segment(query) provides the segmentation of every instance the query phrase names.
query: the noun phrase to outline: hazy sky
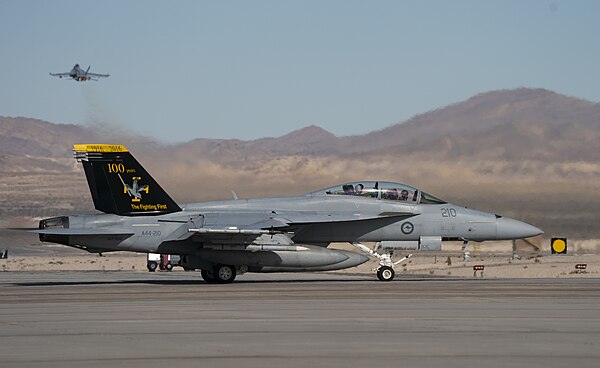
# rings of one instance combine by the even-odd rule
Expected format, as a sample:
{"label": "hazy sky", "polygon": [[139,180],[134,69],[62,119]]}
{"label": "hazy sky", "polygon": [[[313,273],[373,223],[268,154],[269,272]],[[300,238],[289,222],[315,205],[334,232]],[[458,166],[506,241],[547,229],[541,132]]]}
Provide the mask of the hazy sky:
{"label": "hazy sky", "polygon": [[[540,87],[594,101],[600,101],[600,1],[345,1],[48,1],[0,0],[0,116],[27,116],[54,122],[79,124],[110,123],[127,130],[173,142],[200,137],[248,139],[280,135],[314,123],[338,135],[360,134],[406,120],[414,115],[490,90],[521,87]],[[68,71],[77,62],[93,72],[112,74],[107,80],[81,83],[53,78],[47,73]]]}

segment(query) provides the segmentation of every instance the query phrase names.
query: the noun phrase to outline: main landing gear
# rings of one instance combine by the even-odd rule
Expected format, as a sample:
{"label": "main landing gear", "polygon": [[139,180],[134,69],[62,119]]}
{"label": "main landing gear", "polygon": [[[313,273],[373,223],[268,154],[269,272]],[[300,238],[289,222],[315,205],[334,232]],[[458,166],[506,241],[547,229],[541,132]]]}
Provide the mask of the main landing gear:
{"label": "main landing gear", "polygon": [[395,262],[391,258],[393,252],[387,252],[380,254],[368,247],[362,244],[358,243],[350,243],[355,247],[367,254],[378,259],[379,261],[379,266],[373,270],[377,272],[377,276],[380,281],[392,281],[395,276],[394,266],[398,264],[411,257],[412,253]]}
{"label": "main landing gear", "polygon": [[201,276],[207,283],[212,284],[224,284],[231,283],[235,280],[236,274],[236,267],[229,265],[218,264],[211,269],[206,270],[204,269],[201,270]]}

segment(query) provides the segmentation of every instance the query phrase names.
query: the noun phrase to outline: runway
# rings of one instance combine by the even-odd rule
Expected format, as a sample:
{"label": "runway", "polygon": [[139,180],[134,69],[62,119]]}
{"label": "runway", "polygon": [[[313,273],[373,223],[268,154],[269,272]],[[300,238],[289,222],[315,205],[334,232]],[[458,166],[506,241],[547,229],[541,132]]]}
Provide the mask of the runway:
{"label": "runway", "polygon": [[332,274],[298,274],[244,275],[231,285],[206,285],[198,273],[87,272],[0,272],[0,367],[273,367],[401,367],[538,367],[597,366],[600,356],[600,279],[539,279],[511,280],[481,279],[401,278],[389,283],[377,282],[373,277]]}

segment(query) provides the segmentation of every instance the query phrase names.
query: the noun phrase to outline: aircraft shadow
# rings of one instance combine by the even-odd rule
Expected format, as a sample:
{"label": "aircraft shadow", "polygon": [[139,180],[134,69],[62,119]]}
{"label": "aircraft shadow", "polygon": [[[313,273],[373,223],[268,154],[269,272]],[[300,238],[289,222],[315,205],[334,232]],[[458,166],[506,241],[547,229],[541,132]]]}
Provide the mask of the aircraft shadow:
{"label": "aircraft shadow", "polygon": [[[69,281],[37,281],[12,283],[13,286],[29,287],[42,286],[74,286],[97,285],[141,285],[145,284],[150,285],[173,286],[194,285],[226,286],[226,284],[208,284],[199,275],[198,279],[147,279],[125,280],[97,280],[83,281],[79,280]],[[341,278],[323,279],[302,279],[280,280],[249,280],[239,279],[235,281],[233,285],[238,284],[307,284],[330,283],[366,283],[385,284],[375,278],[367,277],[363,279],[357,279],[354,277],[346,279]],[[392,282],[428,282],[451,281],[482,281],[465,278],[431,277],[409,277],[405,278],[396,278]]]}

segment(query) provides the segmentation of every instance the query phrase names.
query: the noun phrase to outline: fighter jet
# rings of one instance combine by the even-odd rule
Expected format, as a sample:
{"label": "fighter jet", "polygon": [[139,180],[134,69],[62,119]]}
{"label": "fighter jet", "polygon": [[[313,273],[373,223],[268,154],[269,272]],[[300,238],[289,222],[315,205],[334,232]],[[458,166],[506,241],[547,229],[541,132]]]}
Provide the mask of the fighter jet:
{"label": "fighter jet", "polygon": [[79,65],[80,64],[75,64],[73,68],[72,68],[70,72],[60,73],[50,73],[51,76],[55,76],[61,78],[69,78],[74,80],[80,82],[91,80],[96,81],[100,78],[104,78],[109,77],[109,74],[103,74],[89,73],[90,67],[92,66],[88,66],[87,70],[84,71]]}
{"label": "fighter jet", "polygon": [[[229,283],[244,272],[292,272],[338,270],[356,266],[368,261],[368,255],[380,259],[376,274],[381,281],[390,281],[395,277],[394,266],[403,259],[393,260],[393,252],[420,251],[439,251],[444,240],[474,241],[519,239],[543,234],[541,230],[523,222],[449,203],[411,186],[387,181],[360,181],[345,183],[298,196],[255,199],[238,199],[196,203],[178,204],[164,191],[123,145],[95,144],[76,144],[73,150],[74,158],[82,163],[95,207],[102,214],[60,216],[41,220],[37,232],[41,241],[63,244],[93,252],[126,251],[180,255],[182,267],[199,270],[207,283]],[[364,254],[327,248],[331,242],[348,242]],[[375,242],[376,246],[369,248],[363,242]]]}

